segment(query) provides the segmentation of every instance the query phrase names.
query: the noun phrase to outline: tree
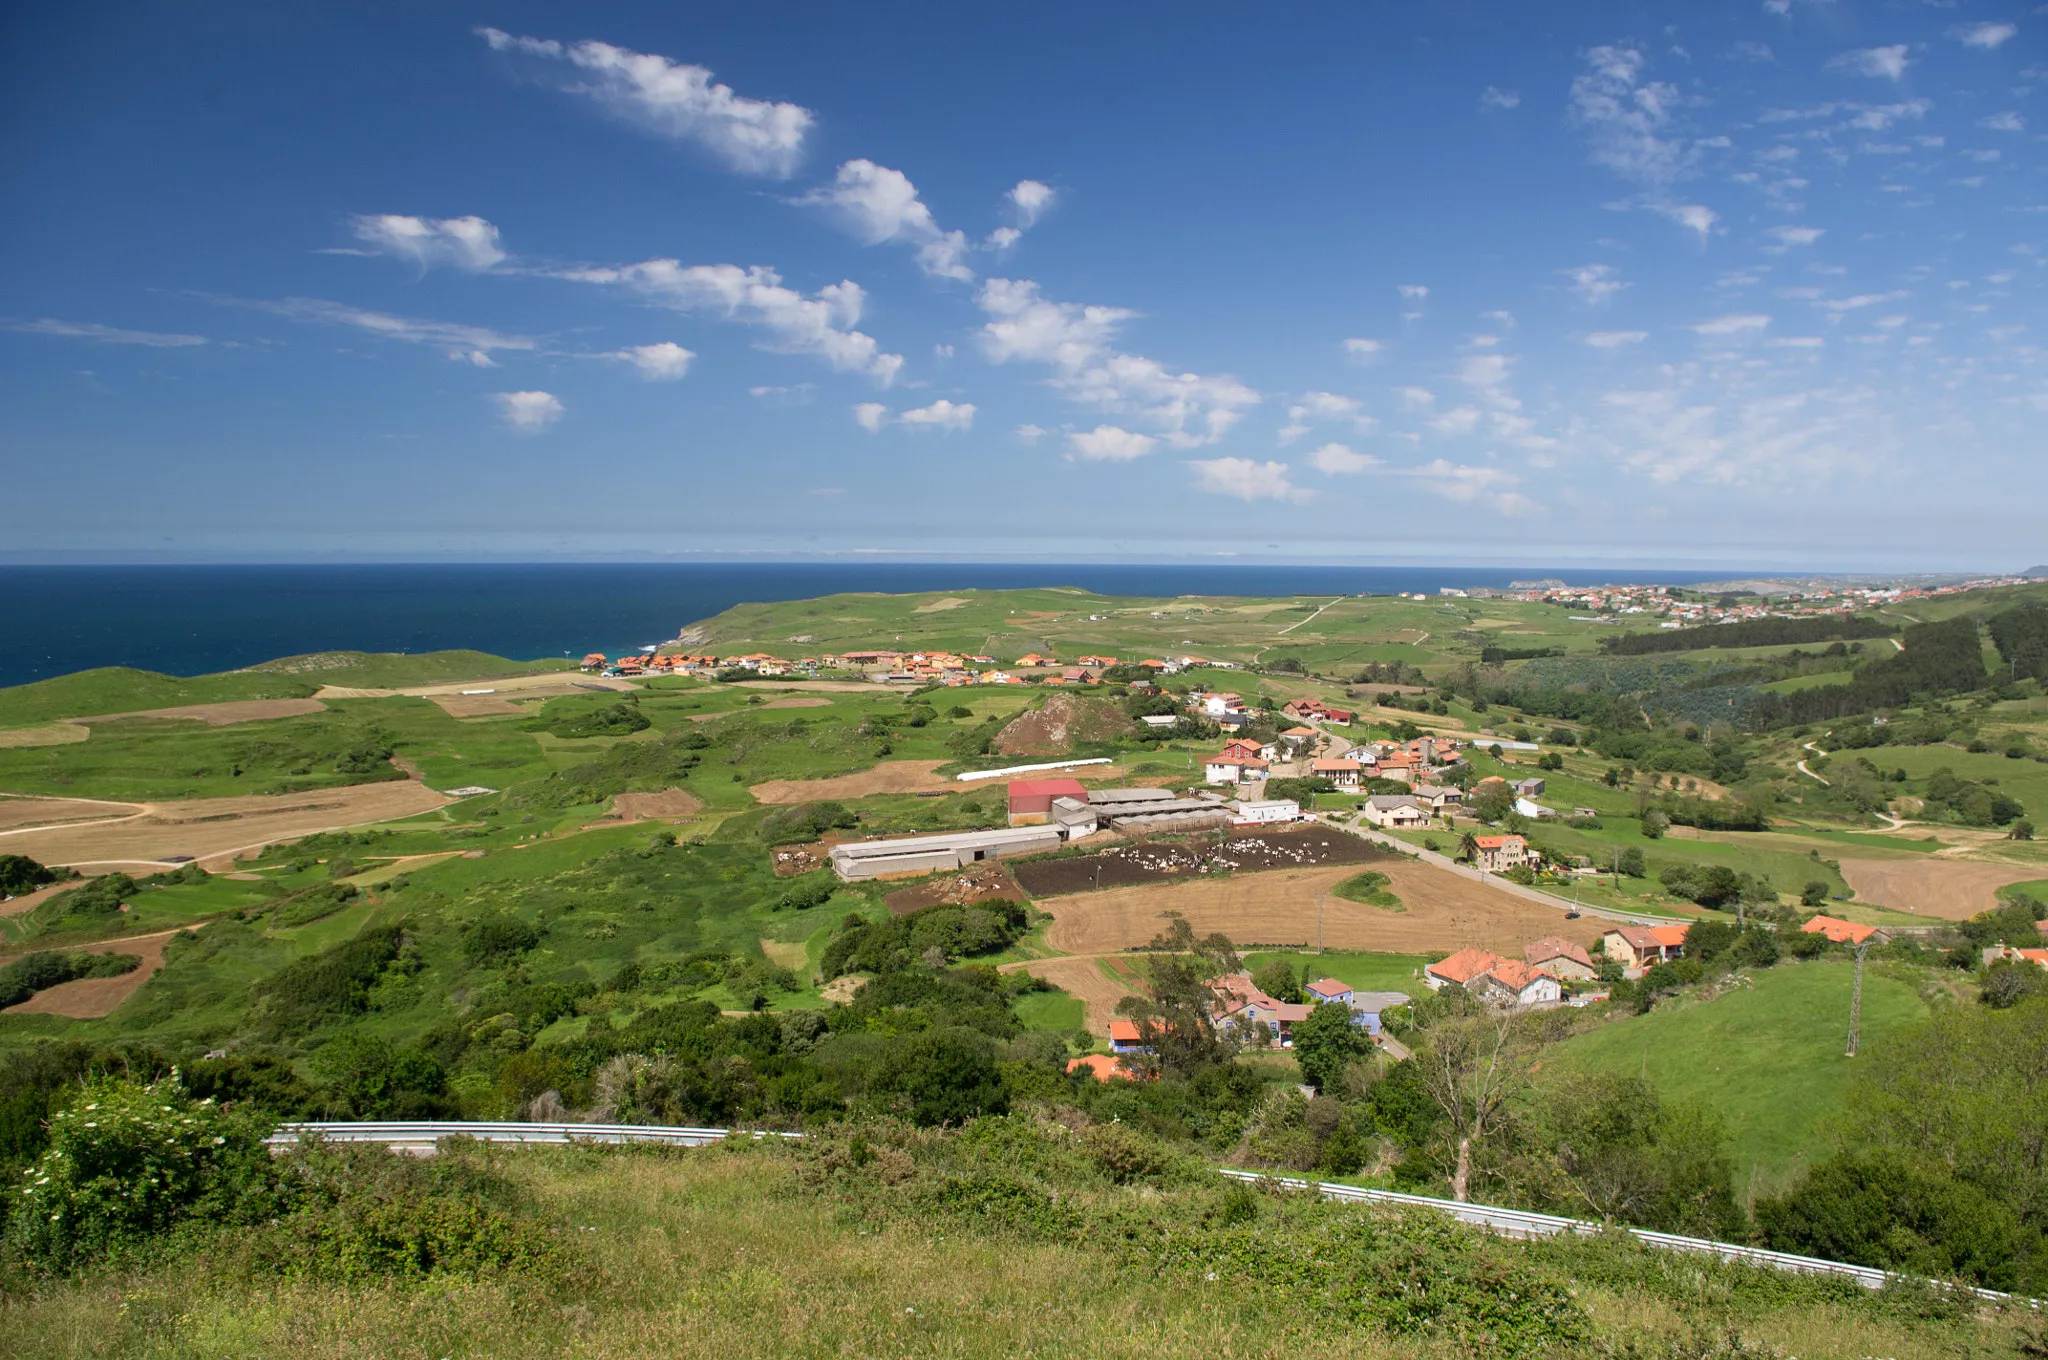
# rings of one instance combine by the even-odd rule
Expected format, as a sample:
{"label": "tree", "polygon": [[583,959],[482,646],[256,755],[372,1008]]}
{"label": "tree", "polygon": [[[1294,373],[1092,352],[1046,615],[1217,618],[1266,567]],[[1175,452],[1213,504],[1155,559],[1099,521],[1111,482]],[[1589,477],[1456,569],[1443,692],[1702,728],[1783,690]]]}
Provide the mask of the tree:
{"label": "tree", "polygon": [[2025,819],[2015,820],[2008,833],[2007,838],[2016,841],[2032,841],[2035,836],[2035,829],[2031,821]]}
{"label": "tree", "polygon": [[1349,1007],[1336,1001],[1312,1006],[1308,1017],[1292,1025],[1291,1031],[1295,1056],[1305,1079],[1319,1094],[1341,1095],[1346,1065],[1372,1052],[1371,1040],[1356,1024]]}
{"label": "tree", "polygon": [[1758,1204],[1758,1224],[1773,1249],[2006,1289],[2017,1286],[2018,1223],[2010,1206],[1998,1195],[1892,1153],[1844,1154],[1814,1168],[1790,1195]]}
{"label": "tree", "polygon": [[909,1119],[922,1126],[957,1124],[985,1115],[1008,1113],[1008,1099],[996,1060],[993,1041],[976,1031],[949,1027],[912,1036],[891,1050],[877,1075],[876,1087],[880,1092],[898,1097],[906,1106]]}
{"label": "tree", "polygon": [[1476,816],[1489,824],[1497,823],[1512,811],[1514,796],[1505,783],[1485,783],[1478,788],[1469,801],[1468,805]]}
{"label": "tree", "polygon": [[1457,844],[1456,859],[1469,863],[1476,860],[1479,848],[1476,834],[1468,828],[1461,836]]}
{"label": "tree", "polygon": [[1217,976],[1238,971],[1241,965],[1232,942],[1219,933],[1198,939],[1185,919],[1175,916],[1168,931],[1153,942],[1159,952],[1152,962],[1149,995],[1126,996],[1116,1005],[1118,1014],[1135,1022],[1147,1054],[1134,1055],[1137,1066],[1188,1077],[1230,1060],[1235,1046],[1214,1028],[1210,1010],[1215,996],[1208,982]]}
{"label": "tree", "polygon": [[1534,1150],[1521,1169],[1525,1189],[1540,1207],[1571,1214],[1587,1214],[1664,1231],[1709,1236],[1738,1234],[1743,1216],[1732,1195],[1732,1171],[1724,1126],[1711,1111],[1695,1107],[1664,1105],[1648,1082],[1638,1077],[1602,1074],[1566,1082],[1539,1101],[1530,1140]]}
{"label": "tree", "polygon": [[20,896],[57,881],[68,871],[55,871],[28,857],[14,854],[0,854],[0,896]]}
{"label": "tree", "polygon": [[1647,872],[1643,851],[1638,847],[1630,846],[1621,850],[1617,858],[1618,871],[1625,876],[1638,878],[1645,877]]}
{"label": "tree", "polygon": [[1830,894],[1830,887],[1825,881],[1813,880],[1806,883],[1801,890],[1801,904],[1807,907],[1820,907],[1826,903]]}
{"label": "tree", "polygon": [[1302,999],[1301,980],[1285,958],[1275,958],[1251,974],[1254,985],[1276,1000],[1300,1005]]}
{"label": "tree", "polygon": [[1527,1087],[1539,1044],[1536,1027],[1529,1019],[1510,1010],[1444,1021],[1429,1028],[1426,1049],[1418,1057],[1420,1082],[1445,1119],[1454,1150],[1454,1167],[1449,1180],[1454,1200],[1468,1201],[1474,1146],[1502,1129],[1511,1118],[1512,1103]]}

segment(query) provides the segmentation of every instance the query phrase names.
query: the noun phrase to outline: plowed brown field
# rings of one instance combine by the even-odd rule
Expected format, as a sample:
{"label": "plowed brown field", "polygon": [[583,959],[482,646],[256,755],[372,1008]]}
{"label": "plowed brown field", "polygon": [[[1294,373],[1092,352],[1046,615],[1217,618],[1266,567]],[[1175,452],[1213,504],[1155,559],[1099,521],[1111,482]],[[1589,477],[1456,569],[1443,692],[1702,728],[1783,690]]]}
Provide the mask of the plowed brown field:
{"label": "plowed brown field", "polygon": [[1335,897],[1330,889],[1357,871],[1352,865],[1294,869],[1112,889],[1038,900],[1035,905],[1056,918],[1044,937],[1049,946],[1073,954],[1100,954],[1144,946],[1167,929],[1167,912],[1179,912],[1199,935],[1219,930],[1240,944],[1316,944],[1318,937],[1317,897],[1323,896],[1321,943],[1330,948],[1419,953],[1476,946],[1518,958],[1525,942],[1552,934],[1590,945],[1600,932],[1592,918],[1567,923],[1561,912],[1426,865],[1395,859],[1374,865],[1385,874],[1407,910],[1395,913]]}
{"label": "plowed brown field", "polygon": [[1936,858],[1880,860],[1841,859],[1840,872],[1860,900],[1885,907],[1948,920],[1962,920],[1997,907],[1996,889],[2006,884],[2048,878],[2048,866],[2016,866]]}
{"label": "plowed brown field", "polygon": [[623,793],[615,796],[608,820],[613,819],[626,822],[680,818],[690,816],[701,810],[704,805],[701,799],[684,790],[672,789],[658,792]]}
{"label": "plowed brown field", "polygon": [[822,779],[769,781],[749,788],[755,799],[764,804],[797,804],[819,800],[855,798],[872,794],[950,792],[961,788],[957,783],[932,773],[943,762],[933,760],[913,761],[885,761],[866,771]]}
{"label": "plowed brown field", "polygon": [[140,814],[97,825],[61,825],[19,829],[0,838],[0,849],[52,864],[113,868],[164,864],[163,855],[194,855],[209,869],[225,869],[235,853],[319,832],[412,816],[440,807],[449,801],[415,780],[395,780],[306,793],[176,801],[142,805]]}
{"label": "plowed brown field", "polygon": [[131,954],[139,957],[142,963],[132,972],[114,977],[82,979],[48,988],[0,1013],[57,1015],[68,1018],[88,1019],[105,1017],[142,987],[164,964],[164,953],[168,940],[179,931],[174,930],[77,946],[78,952]]}
{"label": "plowed brown field", "polygon": [[[0,797],[0,831],[16,828],[46,826],[135,815],[146,811],[143,804],[77,799],[24,797]],[[4,840],[0,842],[0,853],[8,853]]]}

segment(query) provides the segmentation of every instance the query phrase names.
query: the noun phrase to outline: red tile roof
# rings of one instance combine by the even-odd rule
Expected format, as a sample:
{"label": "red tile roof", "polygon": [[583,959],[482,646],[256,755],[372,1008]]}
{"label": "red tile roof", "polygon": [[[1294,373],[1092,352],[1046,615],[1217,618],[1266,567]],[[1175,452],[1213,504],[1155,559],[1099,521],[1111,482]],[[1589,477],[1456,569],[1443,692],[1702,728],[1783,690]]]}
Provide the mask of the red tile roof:
{"label": "red tile roof", "polygon": [[1468,947],[1426,967],[1426,972],[1446,981],[1463,984],[1496,970],[1504,961],[1490,952]]}
{"label": "red tile roof", "polygon": [[1803,933],[1821,933],[1832,943],[1859,944],[1877,932],[1877,928],[1823,915],[1817,915],[1803,924],[1800,928]]}

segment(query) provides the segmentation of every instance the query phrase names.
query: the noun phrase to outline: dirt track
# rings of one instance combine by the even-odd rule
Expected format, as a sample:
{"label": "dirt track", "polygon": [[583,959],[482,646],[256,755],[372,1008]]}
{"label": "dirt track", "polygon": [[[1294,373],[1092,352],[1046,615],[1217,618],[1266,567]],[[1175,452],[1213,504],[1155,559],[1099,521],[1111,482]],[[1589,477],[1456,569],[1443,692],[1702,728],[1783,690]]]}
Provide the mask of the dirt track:
{"label": "dirt track", "polygon": [[101,1018],[109,1014],[163,968],[166,945],[177,929],[151,934],[72,947],[78,952],[131,954],[139,957],[142,963],[132,972],[114,977],[82,979],[48,988],[0,1013],[17,1014],[46,1014],[79,1019]]}
{"label": "dirt track", "polygon": [[90,730],[85,727],[60,721],[32,727],[18,728],[0,731],[0,749],[36,747],[77,743],[89,740]]}
{"label": "dirt track", "polygon": [[766,689],[832,693],[883,692],[903,693],[911,689],[910,685],[891,685],[879,682],[857,681],[789,681],[769,679],[732,682],[736,688]]}
{"label": "dirt track", "polygon": [[817,800],[854,798],[872,794],[950,792],[959,790],[962,785],[932,773],[943,762],[934,760],[914,761],[885,761],[866,771],[823,779],[770,781],[751,787],[749,791],[757,801],[766,804],[798,804]]}
{"label": "dirt track", "polygon": [[2007,884],[2048,878],[2048,866],[2017,866],[1934,858],[1878,860],[1844,858],[1840,863],[1841,873],[1860,900],[1893,909],[1957,921],[1997,907],[1996,889]]}
{"label": "dirt track", "polygon": [[237,852],[318,832],[412,816],[443,806],[448,800],[414,780],[396,780],[295,794],[188,800],[139,805],[120,819],[96,825],[59,825],[17,829],[0,837],[0,851],[26,855],[48,864],[105,868],[164,865],[163,855],[194,855],[209,869],[225,869]]}
{"label": "dirt track", "polygon": [[1200,935],[1219,930],[1240,944],[1314,944],[1317,940],[1317,895],[1323,895],[1322,942],[1331,948],[1420,953],[1476,946],[1518,957],[1526,941],[1554,934],[1590,945],[1603,924],[1590,917],[1568,923],[1562,913],[1429,866],[1394,860],[1373,865],[1386,875],[1406,910],[1399,913],[1347,901],[1330,893],[1334,885],[1357,872],[1355,865],[1281,870],[1225,878],[1128,887],[1039,900],[1035,905],[1056,917],[1046,934],[1047,945],[1074,954],[1108,953],[1146,945],[1166,928],[1165,912],[1178,911]]}
{"label": "dirt track", "polygon": [[[142,804],[99,800],[34,797],[0,797],[0,830],[108,819],[142,813],[145,809]],[[5,842],[0,842],[0,853],[6,852]]]}
{"label": "dirt track", "polygon": [[316,698],[280,698],[273,699],[234,701],[143,710],[114,714],[68,718],[66,722],[87,727],[104,723],[137,719],[194,720],[214,727],[324,712],[326,706]]}

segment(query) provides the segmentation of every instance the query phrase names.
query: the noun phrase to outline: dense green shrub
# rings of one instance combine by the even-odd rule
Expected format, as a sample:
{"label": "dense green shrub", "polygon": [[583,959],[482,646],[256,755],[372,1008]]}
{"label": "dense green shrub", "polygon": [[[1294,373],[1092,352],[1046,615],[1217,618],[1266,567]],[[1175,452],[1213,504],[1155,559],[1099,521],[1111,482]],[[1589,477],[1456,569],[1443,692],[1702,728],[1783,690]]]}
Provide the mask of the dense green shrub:
{"label": "dense green shrub", "polygon": [[858,816],[839,802],[826,800],[783,807],[772,812],[760,823],[759,836],[763,842],[770,845],[791,844],[814,840],[829,830],[856,827],[859,823]]}
{"label": "dense green shrub", "polygon": [[472,966],[491,966],[509,962],[536,946],[542,937],[542,931],[534,925],[508,913],[500,911],[474,917],[462,927],[461,940],[464,957]]}
{"label": "dense green shrub", "polygon": [[1940,1169],[1917,1167],[1898,1156],[1841,1155],[1813,1169],[1792,1193],[1758,1203],[1758,1226],[1773,1249],[2002,1289],[2014,1288],[2019,1226],[2007,1202]]}
{"label": "dense green shrub", "polygon": [[1009,901],[986,901],[967,906],[947,904],[878,922],[850,915],[824,950],[820,969],[827,978],[855,971],[875,972],[904,967],[937,951],[945,961],[1002,950],[1022,936],[1030,923],[1025,907]]}
{"label": "dense green shrub", "polygon": [[0,854],[0,897],[20,896],[59,881],[72,871],[51,869],[29,857],[13,854]]}
{"label": "dense green shrub", "polygon": [[11,1192],[5,1244],[18,1260],[42,1269],[64,1272],[137,1250],[184,1222],[257,1223],[275,1215],[284,1202],[270,1153],[262,1141],[268,1125],[190,1098],[174,1080],[148,1084],[103,1080],[88,1085],[69,1108],[59,1110],[50,1122],[49,1143]]}
{"label": "dense green shrub", "polygon": [[360,890],[347,883],[329,882],[310,888],[281,900],[274,909],[274,923],[281,927],[294,927],[329,917],[360,898]]}
{"label": "dense green shrub", "polygon": [[59,894],[43,904],[36,914],[43,919],[52,920],[68,917],[85,922],[104,920],[118,914],[121,906],[139,891],[137,882],[125,873],[114,872],[89,880],[81,886]]}
{"label": "dense green shrub", "polygon": [[356,936],[313,955],[293,961],[251,989],[254,1000],[249,1023],[260,1033],[273,1036],[300,1033],[332,1021],[363,1013],[367,1008],[369,991],[386,969],[400,956],[404,930],[396,924],[367,927]]}

